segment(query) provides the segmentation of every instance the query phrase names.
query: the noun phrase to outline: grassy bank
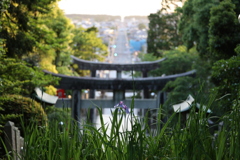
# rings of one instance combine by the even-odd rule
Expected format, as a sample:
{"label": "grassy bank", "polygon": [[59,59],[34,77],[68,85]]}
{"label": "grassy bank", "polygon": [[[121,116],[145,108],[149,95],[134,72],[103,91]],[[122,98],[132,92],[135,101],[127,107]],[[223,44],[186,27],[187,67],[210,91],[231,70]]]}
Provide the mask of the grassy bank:
{"label": "grassy bank", "polygon": [[[240,138],[239,134],[240,130],[240,112],[236,106],[233,111],[220,118],[215,125],[209,125],[207,114],[203,111],[196,113],[193,108],[186,122],[182,123],[180,115],[174,114],[170,117],[166,123],[162,123],[163,115],[160,110],[156,121],[157,125],[157,129],[150,130],[147,124],[146,118],[141,119],[133,114],[127,114],[116,109],[112,114],[111,125],[107,125],[103,120],[102,114],[102,110],[98,109],[100,117],[101,127],[98,129],[89,124],[83,124],[80,129],[76,126],[77,122],[74,122],[70,119],[66,119],[63,125],[56,123],[50,123],[45,127],[39,127],[33,124],[25,127],[24,130],[25,145],[23,149],[21,159],[28,160],[32,159],[37,160],[78,160],[82,159],[91,160],[149,160],[156,159],[167,160],[171,159],[188,160],[192,159],[201,160],[217,160],[240,159],[239,147],[240,143]],[[131,130],[121,129],[121,124],[127,119],[131,120]],[[225,122],[221,130],[212,131],[212,127],[217,127],[219,121]],[[4,159],[11,159],[6,154]],[[106,133],[108,129],[110,132]]]}

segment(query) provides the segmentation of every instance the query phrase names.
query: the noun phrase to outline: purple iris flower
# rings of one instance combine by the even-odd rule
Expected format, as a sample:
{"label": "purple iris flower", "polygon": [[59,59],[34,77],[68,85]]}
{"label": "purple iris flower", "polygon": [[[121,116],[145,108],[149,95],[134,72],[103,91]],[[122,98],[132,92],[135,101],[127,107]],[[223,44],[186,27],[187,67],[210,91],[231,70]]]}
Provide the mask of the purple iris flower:
{"label": "purple iris flower", "polygon": [[129,108],[122,102],[124,101],[120,101],[119,103],[114,106],[114,108],[120,108],[124,109],[126,113],[130,113],[129,110]]}

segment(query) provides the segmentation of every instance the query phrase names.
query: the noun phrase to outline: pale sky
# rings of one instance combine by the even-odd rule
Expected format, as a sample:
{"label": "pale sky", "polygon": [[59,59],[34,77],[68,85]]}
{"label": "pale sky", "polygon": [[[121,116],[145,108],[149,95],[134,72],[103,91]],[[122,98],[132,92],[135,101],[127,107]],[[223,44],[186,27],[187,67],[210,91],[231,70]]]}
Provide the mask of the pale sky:
{"label": "pale sky", "polygon": [[151,14],[149,13],[155,13],[160,9],[161,5],[161,0],[60,0],[62,1],[58,2],[60,9],[62,9],[65,13],[66,14],[98,14],[115,15],[119,15],[123,16],[130,15],[140,15],[147,16]]}

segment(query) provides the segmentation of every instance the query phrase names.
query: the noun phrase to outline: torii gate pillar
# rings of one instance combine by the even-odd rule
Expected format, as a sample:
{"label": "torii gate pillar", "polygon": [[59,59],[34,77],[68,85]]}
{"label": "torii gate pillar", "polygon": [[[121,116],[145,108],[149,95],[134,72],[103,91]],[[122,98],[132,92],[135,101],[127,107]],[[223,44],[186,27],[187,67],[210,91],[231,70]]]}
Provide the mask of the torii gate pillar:
{"label": "torii gate pillar", "polygon": [[[125,90],[124,89],[121,89],[117,90],[113,90],[113,99],[115,103],[115,104],[119,103],[119,101],[125,100]],[[122,78],[121,71],[117,70],[116,78],[119,79],[121,79]]]}
{"label": "torii gate pillar", "polygon": [[[89,112],[89,117],[87,117],[88,121],[92,123],[94,122],[94,117],[95,109],[94,108],[90,108],[89,110],[90,114]],[[89,98],[92,99],[96,98],[95,97],[95,90],[93,89],[91,89],[89,94]],[[96,70],[91,70],[91,77],[96,77]]]}
{"label": "torii gate pillar", "polygon": [[81,101],[81,91],[77,90],[73,90],[72,95],[72,100],[71,104],[72,112],[72,116],[76,122],[77,124],[78,122],[78,126],[80,129],[80,123],[81,113],[80,108],[81,110],[81,103],[80,105]]}

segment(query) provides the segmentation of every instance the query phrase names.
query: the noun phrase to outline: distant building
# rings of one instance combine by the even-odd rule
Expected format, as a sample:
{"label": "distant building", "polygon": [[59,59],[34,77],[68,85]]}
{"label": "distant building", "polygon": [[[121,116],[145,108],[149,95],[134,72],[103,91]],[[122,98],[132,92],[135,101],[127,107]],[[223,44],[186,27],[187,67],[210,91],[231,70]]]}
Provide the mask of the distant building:
{"label": "distant building", "polygon": [[146,46],[146,39],[142,39],[140,40],[131,40],[129,41],[131,50],[129,51],[133,52],[136,52],[143,51],[144,46]]}

